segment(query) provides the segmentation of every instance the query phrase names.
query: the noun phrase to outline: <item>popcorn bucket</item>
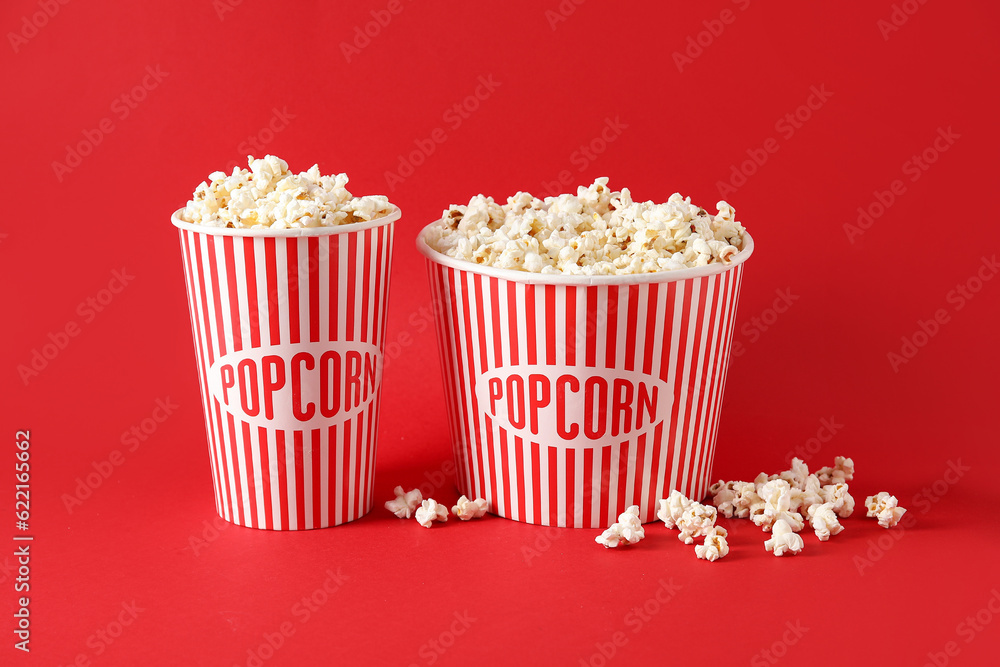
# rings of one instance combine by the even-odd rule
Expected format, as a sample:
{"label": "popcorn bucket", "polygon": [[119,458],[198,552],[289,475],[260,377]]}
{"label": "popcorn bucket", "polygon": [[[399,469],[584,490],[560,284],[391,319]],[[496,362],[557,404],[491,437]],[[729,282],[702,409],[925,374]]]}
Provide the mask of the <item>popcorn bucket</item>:
{"label": "popcorn bucket", "polygon": [[744,260],[754,251],[751,237],[732,263],[657,273],[620,276],[578,276],[537,274],[478,265],[441,254],[426,244],[426,227],[416,243],[427,259],[459,489],[470,498],[485,497],[493,514],[533,524],[586,528],[607,528],[629,505],[638,505],[643,522],[655,520],[656,502],[675,488],[692,498],[703,498],[709,485]]}
{"label": "popcorn bucket", "polygon": [[393,238],[393,222],[401,217],[398,210],[377,220],[334,227],[274,230],[213,228],[182,222],[175,211],[171,221],[179,230],[218,514],[235,524],[262,529],[297,530],[334,526],[359,518],[370,510],[378,423],[386,309]]}

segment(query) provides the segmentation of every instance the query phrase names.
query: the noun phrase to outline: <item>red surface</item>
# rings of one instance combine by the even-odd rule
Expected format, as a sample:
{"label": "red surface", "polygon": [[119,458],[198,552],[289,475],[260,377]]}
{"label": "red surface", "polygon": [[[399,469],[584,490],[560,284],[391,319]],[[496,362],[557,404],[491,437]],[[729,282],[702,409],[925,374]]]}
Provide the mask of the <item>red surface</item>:
{"label": "red surface", "polygon": [[[583,3],[552,29],[545,14],[552,3],[404,3],[400,12],[348,63],[339,45],[388,3],[305,3],[294,9],[247,1],[220,17],[212,2],[134,3],[69,2],[27,41],[2,46],[4,216],[0,226],[4,355],[2,533],[12,534],[14,430],[31,428],[31,655],[13,649],[14,573],[3,569],[3,664],[164,664],[247,665],[268,635],[293,630],[264,664],[599,664],[630,661],[771,663],[761,652],[773,648],[787,662],[885,664],[982,664],[998,652],[1000,574],[996,569],[996,326],[1000,279],[976,284],[973,277],[995,248],[997,9],[987,2],[903,3],[916,12],[884,39],[879,27],[895,10],[888,0],[871,3]],[[243,143],[271,123],[280,130],[265,147],[300,169],[346,170],[354,193],[386,193],[403,209],[393,273],[376,495],[387,498],[393,485],[430,485],[439,501],[454,501],[448,437],[423,261],[412,245],[416,231],[449,204],[483,191],[502,198],[521,188],[539,192],[565,172],[573,187],[605,174],[640,198],[664,199],[676,190],[710,205],[719,199],[717,184],[751,153],[768,158],[728,199],[756,238],[757,252],[747,265],[714,476],[746,478],[782,467],[786,455],[826,437],[808,460],[814,468],[843,453],[857,461],[856,498],[887,489],[911,510],[912,528],[888,533],[859,515],[826,545],[807,534],[802,556],[777,559],[764,552],[759,530],[741,523],[726,560],[705,564],[659,524],[637,548],[608,552],[593,543],[595,532],[538,528],[495,518],[425,530],[378,509],[353,525],[282,535],[230,526],[215,532],[211,477],[177,239],[168,217],[210,171],[242,159]],[[16,369],[67,326],[76,334],[26,387]],[[680,72],[672,55],[726,10],[729,25]],[[70,514],[61,498],[110,457],[121,464]],[[430,136],[439,141],[421,165],[391,190],[384,174]],[[896,200],[852,243],[843,227],[888,190]],[[937,314],[942,320],[912,358],[894,370],[887,357]],[[15,0],[0,9],[5,36],[49,3]],[[925,172],[910,157],[933,146],[940,127],[958,136]],[[101,141],[70,173],[55,173],[70,145],[100,135]],[[152,415],[158,399],[177,407],[143,442],[127,433]],[[492,77],[497,86],[467,118],[449,110]],[[124,266],[129,284],[100,310],[89,304]],[[328,569],[345,577],[321,607],[301,603],[324,583]],[[577,151],[611,123],[606,149],[590,158]],[[782,119],[811,97],[815,110],[797,127]],[[132,109],[122,98],[144,79],[152,90]],[[14,542],[6,536],[0,563],[11,563]]]}

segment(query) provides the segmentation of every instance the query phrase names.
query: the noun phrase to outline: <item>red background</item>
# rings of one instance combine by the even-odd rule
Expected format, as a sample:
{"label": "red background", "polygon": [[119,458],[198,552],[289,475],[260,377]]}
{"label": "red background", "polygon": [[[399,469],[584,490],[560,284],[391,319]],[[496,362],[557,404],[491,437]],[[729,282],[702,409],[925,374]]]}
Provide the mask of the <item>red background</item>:
{"label": "red background", "polygon": [[[35,1],[13,0],[0,7],[4,214],[0,226],[3,326],[1,530],[13,534],[13,433],[31,428],[32,474],[31,655],[13,650],[13,541],[1,551],[3,663],[181,664],[242,665],[286,621],[295,631],[264,664],[592,664],[706,661],[769,664],[764,649],[788,663],[925,664],[982,664],[999,649],[1000,621],[986,605],[1000,586],[996,502],[997,308],[1000,280],[987,281],[969,301],[948,294],[995,254],[997,9],[987,2],[907,3],[913,15],[884,38],[893,2],[583,3],[553,27],[546,13],[560,3],[408,2],[349,63],[341,49],[387,2],[278,4],[249,0],[220,15],[212,2],[132,3],[68,2],[36,32],[23,26],[40,8]],[[823,545],[807,532],[802,556],[777,559],[763,552],[761,532],[743,522],[732,535],[730,557],[709,565],[657,523],[634,549],[606,551],[592,542],[597,531],[545,529],[495,518],[425,530],[376,508],[367,518],[339,528],[281,535],[230,526],[213,534],[214,503],[176,232],[168,218],[208,173],[244,157],[240,144],[269,125],[276,107],[295,117],[264,146],[300,172],[317,162],[325,172],[347,171],[355,194],[386,193],[403,210],[394,259],[388,342],[411,341],[386,368],[375,497],[427,482],[451,457],[433,332],[418,310],[430,302],[424,267],[412,240],[445,207],[482,191],[502,199],[520,189],[538,193],[567,169],[574,188],[604,174],[639,199],[663,200],[676,190],[709,207],[720,198],[717,184],[773,136],[779,148],[728,198],[758,244],[745,276],[737,333],[717,451],[714,477],[745,478],[777,469],[833,418],[837,434],[807,458],[813,469],[848,454],[856,460],[855,499],[886,489],[910,509],[911,528],[887,534],[858,510],[843,533]],[[384,175],[438,127],[448,138],[392,191]],[[27,385],[16,370],[71,321],[80,331]],[[62,499],[118,449],[124,461],[71,513]],[[133,452],[120,439],[167,397],[179,407]],[[898,178],[906,189],[860,237],[844,230]],[[490,74],[501,85],[455,128],[443,116]],[[915,182],[903,164],[932,145],[940,127],[960,135]],[[88,322],[79,308],[123,267],[135,278]],[[945,321],[908,362],[893,368],[888,357],[941,309]],[[294,606],[339,567],[347,581],[304,621]],[[114,127],[69,174],[53,168],[106,117]],[[807,101],[814,85],[832,94],[790,137],[775,124]],[[680,71],[672,55],[688,47],[727,8],[731,22]],[[599,135],[608,118],[628,126],[585,166],[573,152]],[[124,119],[119,98],[141,83],[148,65],[167,74]],[[97,636],[133,601],[142,610],[110,645]],[[797,297],[784,314],[770,313],[778,289]],[[457,496],[449,477],[433,493],[449,506]],[[654,602],[661,579],[679,587],[667,603]],[[469,627],[452,626],[454,612],[472,617]],[[960,478],[946,474],[950,462],[969,468]],[[809,628],[801,637],[787,632],[786,621]]]}

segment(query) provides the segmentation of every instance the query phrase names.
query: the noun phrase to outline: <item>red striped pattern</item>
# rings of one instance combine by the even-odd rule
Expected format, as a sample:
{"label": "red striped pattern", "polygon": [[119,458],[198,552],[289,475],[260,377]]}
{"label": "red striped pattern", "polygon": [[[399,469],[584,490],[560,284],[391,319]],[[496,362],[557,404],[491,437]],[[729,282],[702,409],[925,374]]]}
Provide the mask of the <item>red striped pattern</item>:
{"label": "red striped pattern", "polygon": [[[654,521],[656,500],[676,489],[695,499],[705,496],[709,482],[743,267],[742,263],[710,276],[657,283],[582,286],[522,283],[450,267],[428,258],[431,291],[441,307],[435,308],[448,414],[458,468],[458,486],[464,495],[486,498],[493,512],[512,519],[540,525],[595,528],[608,526],[628,505],[638,504],[643,521]],[[656,425],[630,437],[623,433],[580,446],[537,436],[529,438],[481,404],[484,384],[502,368],[520,365],[555,368],[580,380],[597,374],[612,382],[619,376],[655,378],[674,397],[655,412]]]}
{"label": "red striped pattern", "polygon": [[240,525],[264,529],[293,530],[333,526],[359,518],[371,509],[381,378],[380,355],[373,397],[359,413],[340,423],[300,422],[277,414],[265,426],[246,422],[228,410],[209,389],[209,370],[220,357],[264,347],[280,351],[285,345],[334,342],[362,342],[384,351],[385,316],[393,238],[393,220],[362,230],[302,236],[235,236],[216,234],[178,225],[204,407],[217,511],[224,519]]}

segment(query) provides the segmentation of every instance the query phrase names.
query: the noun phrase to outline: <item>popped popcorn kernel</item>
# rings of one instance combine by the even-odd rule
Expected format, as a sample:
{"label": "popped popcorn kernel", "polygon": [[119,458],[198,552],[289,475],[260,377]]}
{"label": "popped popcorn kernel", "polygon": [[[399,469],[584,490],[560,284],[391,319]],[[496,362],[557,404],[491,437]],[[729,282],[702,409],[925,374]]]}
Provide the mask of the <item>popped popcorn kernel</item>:
{"label": "popped popcorn kernel", "polygon": [[828,541],[831,535],[835,535],[842,531],[843,527],[840,523],[831,503],[824,503],[820,504],[814,504],[809,507],[808,512],[810,523],[816,535],[820,541]]}
{"label": "popped popcorn kernel", "polygon": [[852,480],[854,473],[854,463],[852,459],[840,456],[836,456],[834,467],[821,467],[816,473],[819,478],[822,485],[839,484]]}
{"label": "popped popcorn kernel", "polygon": [[662,499],[657,501],[657,518],[663,522],[667,528],[672,529],[676,527],[678,521],[686,508],[693,502],[677,490],[673,490],[667,499]]}
{"label": "popped popcorn kernel", "polygon": [[751,482],[734,482],[733,491],[737,494],[733,501],[733,515],[738,518],[746,519],[763,511],[764,505],[763,501],[757,493],[755,484]]}
{"label": "popped popcorn kernel", "polygon": [[791,527],[795,533],[803,529],[804,523],[801,514],[791,511],[791,487],[788,482],[783,479],[775,479],[765,483],[760,487],[759,495],[763,501],[763,510],[751,517],[752,521],[766,532],[771,531],[773,525],[778,521],[783,521]]}
{"label": "popped popcorn kernel", "polygon": [[393,491],[396,497],[392,500],[385,502],[384,507],[399,518],[409,519],[422,501],[422,495],[419,489],[414,489],[406,493],[401,486],[396,486]]}
{"label": "popped popcorn kernel", "polygon": [[896,497],[886,492],[880,492],[874,496],[867,496],[865,503],[867,510],[867,517],[872,518],[877,518],[879,525],[887,529],[896,525],[905,513],[906,509],[898,506],[898,501]]}
{"label": "popped popcorn kernel", "polygon": [[837,515],[842,518],[848,517],[854,512],[855,502],[849,491],[849,486],[844,483],[824,485],[821,489],[824,502],[833,504],[833,508]]}
{"label": "popped popcorn kernel", "polygon": [[725,482],[721,480],[710,487],[709,492],[712,496],[712,504],[717,508],[718,512],[727,518],[732,518],[735,510],[734,501],[740,496],[735,490],[735,485],[742,483],[737,481]]}
{"label": "popped popcorn kernel", "polygon": [[761,494],[761,490],[764,485],[771,481],[779,479],[779,475],[768,475],[762,471],[754,480],[755,489],[758,494]]}
{"label": "popped popcorn kernel", "polygon": [[437,222],[429,227],[425,239],[432,248],[449,256],[479,264],[533,273],[558,273],[574,275],[620,275],[668,271],[720,263],[729,264],[745,245],[745,229],[735,218],[734,209],[725,202],[717,202],[718,215],[713,215],[676,192],[663,204],[633,202],[629,189],[609,191],[607,177],[600,177],[589,187],[579,187],[576,195],[567,194],[539,199],[526,192],[518,192],[503,204],[481,194],[472,197],[467,205],[451,205]]}
{"label": "popped popcorn kernel", "polygon": [[317,165],[297,175],[290,171],[285,161],[273,155],[260,159],[247,155],[249,170],[235,168],[230,176],[218,171],[210,174],[208,183],[199,184],[179,217],[182,221],[206,226],[243,229],[325,227],[368,221],[384,217],[397,209],[383,196],[353,197],[345,187],[348,181],[346,174],[322,176]]}
{"label": "popped popcorn kernel", "polygon": [[707,535],[714,526],[717,518],[717,511],[715,507],[707,506],[697,502],[691,502],[675,523],[680,530],[678,539],[687,544],[694,544],[694,538]]}
{"label": "popped popcorn kernel", "polygon": [[792,460],[790,469],[779,474],[779,478],[787,481],[792,489],[800,490],[804,490],[806,482],[810,474],[807,465],[799,458],[795,457]]}
{"label": "popped popcorn kernel", "polygon": [[645,537],[644,530],[639,515],[640,510],[637,505],[632,505],[618,517],[618,521],[594,539],[597,543],[609,548],[613,548],[623,545],[637,543]]}
{"label": "popped popcorn kernel", "polygon": [[488,503],[485,499],[479,498],[475,500],[470,500],[463,494],[458,500],[455,506],[452,507],[452,513],[464,522],[476,518],[480,518],[486,514],[488,507]]}
{"label": "popped popcorn kernel", "polygon": [[806,479],[804,489],[800,490],[795,488],[791,489],[791,498],[790,507],[791,511],[799,512],[804,515],[808,515],[809,508],[815,504],[821,504],[824,502],[821,484],[816,474],[810,474]]}
{"label": "popped popcorn kernel", "polygon": [[800,553],[804,547],[804,542],[800,536],[794,532],[789,524],[783,520],[779,520],[774,523],[770,539],[766,540],[764,544],[766,551],[773,552],[775,556],[782,556],[786,554],[794,555]]}
{"label": "popped popcorn kernel", "polygon": [[726,529],[715,525],[705,536],[703,544],[695,546],[695,551],[697,558],[706,560],[713,562],[725,556],[729,553],[729,547],[726,538],[728,534]]}
{"label": "popped popcorn kernel", "polygon": [[448,512],[448,508],[432,499],[427,499],[422,501],[421,506],[415,510],[415,518],[420,525],[426,528],[431,528],[435,521],[442,522],[447,522]]}

